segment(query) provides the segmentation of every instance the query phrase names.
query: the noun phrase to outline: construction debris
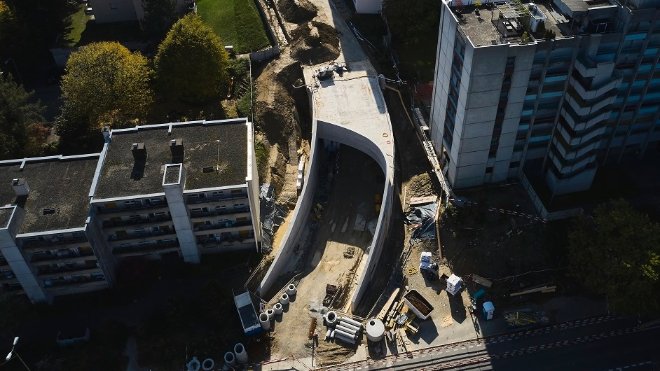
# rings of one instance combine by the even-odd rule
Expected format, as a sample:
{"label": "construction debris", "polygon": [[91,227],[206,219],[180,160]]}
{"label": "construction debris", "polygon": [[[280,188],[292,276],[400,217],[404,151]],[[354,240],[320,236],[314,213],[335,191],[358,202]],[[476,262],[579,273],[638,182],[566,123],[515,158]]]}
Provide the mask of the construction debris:
{"label": "construction debris", "polygon": [[435,226],[437,206],[437,201],[429,204],[417,206],[411,209],[411,211],[405,216],[405,223],[412,225],[416,228],[412,233],[411,240],[427,239],[435,239],[436,235],[436,230]]}

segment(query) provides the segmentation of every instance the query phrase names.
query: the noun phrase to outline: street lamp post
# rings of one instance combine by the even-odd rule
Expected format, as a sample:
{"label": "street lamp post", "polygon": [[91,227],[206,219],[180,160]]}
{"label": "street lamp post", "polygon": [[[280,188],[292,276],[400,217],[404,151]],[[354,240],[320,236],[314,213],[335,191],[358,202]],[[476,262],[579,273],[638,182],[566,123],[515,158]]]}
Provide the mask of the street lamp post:
{"label": "street lamp post", "polygon": [[11,350],[7,355],[5,359],[8,362],[12,359],[14,355],[16,356],[25,368],[29,371],[31,371],[29,367],[20,356],[15,349],[16,346],[19,340],[19,337],[15,337],[13,341],[12,349]]}
{"label": "street lamp post", "polygon": [[217,146],[217,158],[216,167],[216,171],[219,171],[220,169],[219,155],[220,155],[220,139],[216,140]]}

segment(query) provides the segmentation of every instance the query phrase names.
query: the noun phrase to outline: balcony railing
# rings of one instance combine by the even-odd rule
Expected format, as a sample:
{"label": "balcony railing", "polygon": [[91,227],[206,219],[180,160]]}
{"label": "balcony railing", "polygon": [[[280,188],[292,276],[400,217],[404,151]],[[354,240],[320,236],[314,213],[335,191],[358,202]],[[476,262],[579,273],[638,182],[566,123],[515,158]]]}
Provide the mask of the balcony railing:
{"label": "balcony railing", "polygon": [[167,249],[177,248],[180,246],[175,242],[170,243],[164,243],[148,244],[125,246],[120,246],[113,248],[113,253],[121,255],[121,254],[134,253],[145,253],[157,251]]}
{"label": "balcony railing", "polygon": [[99,268],[95,260],[84,264],[79,264],[71,263],[59,266],[55,265],[49,265],[37,266],[38,275],[46,275],[63,273],[79,271]]}
{"label": "balcony railing", "polygon": [[56,238],[39,240],[41,239],[29,240],[22,240],[21,246],[26,249],[33,248],[55,246],[67,244],[86,243],[88,242],[86,235],[81,237],[71,238],[64,238],[60,239]]}
{"label": "balcony railing", "polygon": [[247,193],[242,193],[240,194],[235,194],[219,195],[209,196],[201,198],[197,197],[190,197],[190,196],[186,198],[186,204],[196,204],[223,201],[233,200],[247,198]]}
{"label": "balcony railing", "polygon": [[208,224],[202,224],[193,227],[194,231],[202,231],[216,229],[231,228],[236,227],[247,226],[251,226],[252,222],[249,220],[245,221],[228,221],[220,223]]}
{"label": "balcony railing", "polygon": [[105,281],[105,276],[101,273],[96,274],[92,274],[78,275],[65,277],[61,277],[50,279],[44,279],[44,287],[58,287],[70,285],[82,284],[94,282],[100,282]]}
{"label": "balcony railing", "polygon": [[154,231],[148,231],[129,234],[120,237],[116,235],[110,235],[107,240],[111,242],[118,241],[129,240],[146,238],[159,236],[170,235],[175,234],[175,230],[173,229]]}
{"label": "balcony railing", "polygon": [[133,219],[117,221],[107,220],[103,221],[103,228],[110,228],[117,227],[138,225],[143,224],[147,224],[166,221],[171,221],[171,217],[169,215],[167,216],[149,217],[145,218]]}
{"label": "balcony railing", "polygon": [[38,262],[52,260],[59,260],[81,258],[93,256],[95,255],[91,249],[78,249],[76,250],[54,250],[43,253],[36,253],[32,254],[31,262]]}
{"label": "balcony railing", "polygon": [[190,213],[191,218],[195,218],[208,217],[226,215],[249,212],[249,206],[245,206],[243,207],[229,207],[225,208],[206,211],[195,211],[191,210]]}
{"label": "balcony railing", "polygon": [[129,211],[136,210],[151,209],[166,208],[167,204],[164,200],[159,202],[146,202],[137,204],[123,205],[116,207],[108,208],[110,207],[98,206],[97,209],[98,212],[104,214],[116,213]]}

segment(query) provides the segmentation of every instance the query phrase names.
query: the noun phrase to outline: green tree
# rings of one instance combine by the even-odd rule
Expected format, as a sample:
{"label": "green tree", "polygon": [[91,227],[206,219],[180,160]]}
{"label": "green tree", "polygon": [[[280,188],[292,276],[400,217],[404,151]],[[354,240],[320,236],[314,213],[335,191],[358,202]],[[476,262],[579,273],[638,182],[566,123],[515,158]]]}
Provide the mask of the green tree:
{"label": "green tree", "polygon": [[170,30],[164,40],[159,46],[154,62],[156,74],[157,89],[162,98],[170,102],[181,102],[187,104],[199,106],[219,99],[226,90],[228,77],[227,70],[227,56],[220,38],[196,15],[190,14],[176,22]]}
{"label": "green tree", "polygon": [[569,236],[569,256],[572,275],[578,279],[588,288],[607,297],[609,303],[618,312],[632,314],[648,314],[657,313],[660,308],[660,301],[656,295],[660,290],[660,225],[651,221],[648,216],[635,210],[626,201],[618,200],[599,206],[595,211],[593,218],[579,218]]}
{"label": "green tree", "polygon": [[437,1],[431,0],[424,0],[416,1],[412,7],[408,0],[385,0],[383,7],[383,11],[389,25],[393,38],[406,43],[417,44],[431,36],[437,38],[439,23],[440,8]]}
{"label": "green tree", "polygon": [[[61,86],[63,103],[61,115],[58,119],[57,129],[67,152],[76,147],[75,143],[93,133],[98,135],[99,128],[103,126],[122,127],[133,125],[145,119],[153,102],[153,95],[150,85],[152,72],[145,57],[138,53],[132,53],[126,48],[115,41],[88,44],[72,54],[67,63]],[[77,150],[88,150],[83,143],[77,143],[81,145]]]}
{"label": "green tree", "polygon": [[176,19],[176,2],[172,0],[143,0],[143,6],[145,14],[144,21],[144,28],[148,35],[159,39],[162,39]]}
{"label": "green tree", "polygon": [[25,146],[28,142],[28,134],[27,127],[31,124],[37,123],[43,121],[41,114],[43,111],[43,106],[38,102],[31,101],[33,92],[27,92],[22,86],[17,84],[6,74],[0,75],[0,159],[16,158],[26,155]]}

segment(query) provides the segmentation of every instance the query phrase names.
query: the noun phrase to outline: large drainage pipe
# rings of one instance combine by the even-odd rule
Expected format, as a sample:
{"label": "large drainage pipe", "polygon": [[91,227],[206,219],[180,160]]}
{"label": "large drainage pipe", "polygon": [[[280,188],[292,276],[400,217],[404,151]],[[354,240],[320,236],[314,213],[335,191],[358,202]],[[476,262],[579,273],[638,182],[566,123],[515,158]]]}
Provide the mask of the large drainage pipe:
{"label": "large drainage pipe", "polygon": [[239,363],[244,364],[248,362],[248,356],[245,348],[243,344],[241,343],[237,343],[234,347],[234,351],[236,359]]}
{"label": "large drainage pipe", "polygon": [[235,365],[236,361],[235,355],[231,352],[226,352],[224,356],[224,360],[226,365],[231,366]]}
{"label": "large drainage pipe", "polygon": [[356,339],[343,335],[336,330],[334,332],[334,338],[350,344],[353,345],[357,344],[356,343]]}
{"label": "large drainage pipe", "polygon": [[295,285],[293,284],[289,284],[286,290],[286,293],[290,296],[295,296],[297,292],[297,289]]}
{"label": "large drainage pipe", "polygon": [[345,322],[357,327],[362,328],[362,324],[359,322],[347,317],[340,317],[339,320],[341,322]]}
{"label": "large drainage pipe", "polygon": [[335,311],[330,311],[326,313],[324,317],[325,317],[326,323],[328,327],[334,327],[337,323],[338,317]]}
{"label": "large drainage pipe", "polygon": [[340,324],[335,327],[336,330],[339,330],[356,336],[358,331],[352,328],[347,327],[342,325],[343,324]]}
{"label": "large drainage pipe", "polygon": [[279,303],[282,303],[280,304],[285,305],[289,303],[289,295],[287,293],[283,293],[280,297],[279,299]]}
{"label": "large drainage pipe", "polygon": [[361,328],[357,326],[355,326],[349,323],[342,321],[341,320],[338,324],[338,326],[342,326],[346,328],[351,329],[352,332],[357,332],[361,330]]}
{"label": "large drainage pipe", "polygon": [[266,331],[270,330],[271,325],[270,320],[267,313],[264,312],[259,315],[259,319],[262,329],[266,330]]}
{"label": "large drainage pipe", "polygon": [[355,334],[347,332],[337,329],[335,329],[335,336],[340,335],[354,339],[357,338],[357,334]]}
{"label": "large drainage pipe", "polygon": [[279,303],[275,303],[274,307],[273,305],[273,310],[276,316],[277,315],[281,315],[283,312],[283,308],[282,304],[278,302]]}

